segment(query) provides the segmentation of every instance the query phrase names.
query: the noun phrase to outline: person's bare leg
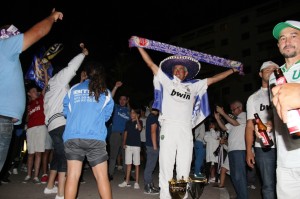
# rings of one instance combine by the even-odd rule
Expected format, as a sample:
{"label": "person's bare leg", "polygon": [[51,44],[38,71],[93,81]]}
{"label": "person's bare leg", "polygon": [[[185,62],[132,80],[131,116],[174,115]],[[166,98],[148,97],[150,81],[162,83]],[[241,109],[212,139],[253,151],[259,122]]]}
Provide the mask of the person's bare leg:
{"label": "person's bare leg", "polygon": [[82,169],[82,162],[77,160],[67,160],[67,168],[68,166],[67,172],[67,176],[65,184],[64,198],[67,199],[75,199],[77,194],[78,186],[78,184]]}
{"label": "person's bare leg", "polygon": [[50,173],[48,181],[47,186],[48,189],[52,189],[54,187],[56,175],[57,175],[57,171],[55,170],[50,170]]}
{"label": "person's bare leg", "polygon": [[50,150],[46,149],[48,150],[44,150],[46,151],[42,153],[42,170],[43,174],[47,174],[48,172],[48,166],[49,158]]}
{"label": "person's bare leg", "polygon": [[225,183],[226,173],[228,170],[226,168],[222,167],[221,166],[220,178],[220,182],[219,187],[224,187]]}
{"label": "person's bare leg", "polygon": [[[57,195],[60,196],[64,196],[64,191],[66,179],[66,172],[58,172],[58,191]],[[81,172],[80,170],[79,175],[80,177]]]}
{"label": "person's bare leg", "polygon": [[34,178],[39,176],[40,167],[41,163],[41,154],[43,153],[39,152],[36,152],[34,156],[35,157],[34,160]]}
{"label": "person's bare leg", "polygon": [[30,176],[30,178],[32,174],[33,162],[34,158],[34,154],[28,154],[27,165],[27,176]]}
{"label": "person's bare leg", "polygon": [[107,173],[108,166],[107,165],[107,161],[104,162],[96,165],[97,166],[92,167],[93,172],[97,182],[97,186],[98,188],[99,194],[101,197],[101,199],[112,199],[112,193],[110,184]]}
{"label": "person's bare leg", "polygon": [[126,175],[126,180],[127,184],[128,184],[130,180],[131,170],[131,166],[133,165],[129,164],[125,166],[127,167]]}
{"label": "person's bare leg", "polygon": [[139,183],[139,165],[136,165],[135,167],[135,171],[136,183]]}

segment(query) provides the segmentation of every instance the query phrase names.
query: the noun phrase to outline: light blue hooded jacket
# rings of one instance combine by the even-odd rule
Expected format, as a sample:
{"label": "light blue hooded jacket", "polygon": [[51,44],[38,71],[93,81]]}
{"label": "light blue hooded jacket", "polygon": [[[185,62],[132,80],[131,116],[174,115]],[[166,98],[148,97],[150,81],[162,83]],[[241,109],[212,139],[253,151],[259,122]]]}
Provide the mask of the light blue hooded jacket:
{"label": "light blue hooded jacket", "polygon": [[107,97],[103,92],[99,97],[98,103],[93,96],[89,96],[89,92],[88,85],[90,81],[86,79],[84,82],[74,85],[69,91],[65,97],[63,103],[63,111],[67,121],[63,137],[64,142],[70,139],[91,139],[105,141],[107,136],[107,128],[105,124],[109,119],[113,111],[114,103],[112,96],[109,90]]}

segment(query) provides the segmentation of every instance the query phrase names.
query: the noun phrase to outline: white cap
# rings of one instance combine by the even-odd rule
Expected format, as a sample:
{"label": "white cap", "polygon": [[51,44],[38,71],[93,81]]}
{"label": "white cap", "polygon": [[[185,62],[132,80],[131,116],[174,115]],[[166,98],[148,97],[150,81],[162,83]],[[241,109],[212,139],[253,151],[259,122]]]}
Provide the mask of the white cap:
{"label": "white cap", "polygon": [[261,71],[266,68],[270,66],[276,66],[276,68],[279,68],[279,66],[275,63],[271,61],[267,61],[263,63],[260,69],[260,71]]}

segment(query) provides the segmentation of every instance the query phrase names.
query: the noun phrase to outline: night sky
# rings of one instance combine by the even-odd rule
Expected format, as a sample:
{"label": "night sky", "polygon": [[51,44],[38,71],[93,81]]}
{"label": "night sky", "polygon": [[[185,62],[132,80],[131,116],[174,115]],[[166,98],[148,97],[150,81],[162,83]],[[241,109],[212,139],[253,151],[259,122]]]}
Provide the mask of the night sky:
{"label": "night sky", "polygon": [[[166,43],[170,37],[196,28],[207,23],[211,23],[217,19],[238,12],[256,4],[267,1],[256,0],[246,1],[240,1],[237,5],[236,1],[212,0],[207,1],[195,0],[175,0],[127,1],[122,0],[102,1],[90,0],[78,1],[46,0],[18,0],[16,1],[1,2],[0,25],[13,24],[19,28],[21,32],[25,31],[37,22],[48,16],[51,12],[52,8],[63,12],[64,16],[63,20],[56,23],[49,34],[21,55],[21,60],[25,73],[31,62],[33,55],[43,46],[48,47],[53,44],[59,42],[64,43],[64,50],[52,60],[52,64],[58,69],[65,67],[70,60],[80,52],[79,43],[84,42],[90,53],[87,59],[98,60],[104,63],[108,69],[108,72],[115,71],[114,66],[123,63],[122,61],[129,59],[135,61],[140,64],[135,68],[129,68],[126,72],[115,76],[112,72],[108,77],[110,86],[113,86],[114,82],[121,79],[125,84],[130,85],[130,89],[140,95],[145,95],[146,90],[148,95],[152,95],[152,74],[142,61],[136,49],[128,49],[128,40],[130,36],[134,35]],[[158,65],[161,58],[167,57],[167,54],[160,53],[160,57],[154,60]],[[156,54],[156,52],[150,52]],[[123,57],[129,55],[129,57]]]}

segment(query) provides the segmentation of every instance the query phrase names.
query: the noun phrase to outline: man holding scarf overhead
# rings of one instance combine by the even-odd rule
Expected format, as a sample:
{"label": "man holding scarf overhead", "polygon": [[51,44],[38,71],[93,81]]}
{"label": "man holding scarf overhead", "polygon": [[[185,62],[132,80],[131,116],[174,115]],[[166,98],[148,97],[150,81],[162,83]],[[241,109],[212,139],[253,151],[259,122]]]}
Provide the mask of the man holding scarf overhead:
{"label": "man holding scarf overhead", "polygon": [[[151,69],[155,77],[154,85],[155,87],[155,99],[153,107],[160,110],[159,120],[161,127],[160,135],[159,174],[160,198],[167,199],[171,199],[168,182],[173,178],[173,174],[174,164],[176,163],[177,180],[183,177],[186,181],[189,176],[193,150],[193,141],[192,128],[198,124],[206,117],[210,114],[208,106],[208,101],[202,101],[207,99],[206,91],[209,85],[217,82],[238,71],[239,70],[233,68],[209,78],[202,80],[192,79],[197,75],[200,70],[200,63],[192,57],[179,55],[171,56],[165,59],[161,62],[159,67],[155,64],[145,50],[141,46],[137,46],[140,53],[147,66]],[[207,105],[206,110],[204,105]]]}

